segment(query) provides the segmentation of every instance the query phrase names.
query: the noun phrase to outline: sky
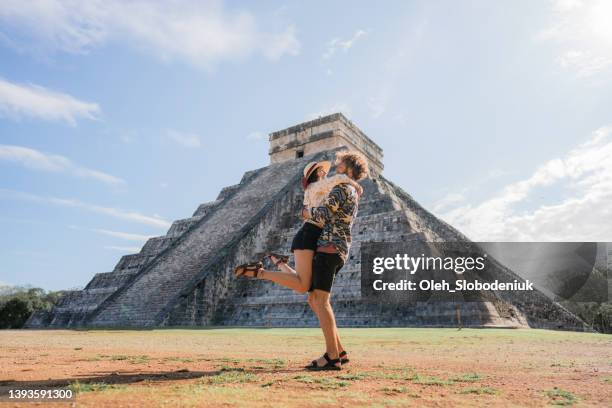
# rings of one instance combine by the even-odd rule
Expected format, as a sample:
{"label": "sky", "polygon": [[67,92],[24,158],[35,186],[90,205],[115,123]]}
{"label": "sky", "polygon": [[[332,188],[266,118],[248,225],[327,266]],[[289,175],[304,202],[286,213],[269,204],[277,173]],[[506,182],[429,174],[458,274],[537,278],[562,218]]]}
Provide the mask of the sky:
{"label": "sky", "polygon": [[49,290],[83,287],[98,272],[111,272],[122,255],[137,253],[149,237],[165,235],[173,220],[190,217],[200,203],[214,200],[222,187],[238,183],[244,172],[268,165],[268,133],[326,114],[342,112],[384,149],[384,175],[412,195],[422,205],[476,241],[612,241],[612,53],[612,1],[390,1],[378,4],[365,1],[262,1],[258,2],[118,1],[3,0],[0,7],[0,284],[37,286]]}

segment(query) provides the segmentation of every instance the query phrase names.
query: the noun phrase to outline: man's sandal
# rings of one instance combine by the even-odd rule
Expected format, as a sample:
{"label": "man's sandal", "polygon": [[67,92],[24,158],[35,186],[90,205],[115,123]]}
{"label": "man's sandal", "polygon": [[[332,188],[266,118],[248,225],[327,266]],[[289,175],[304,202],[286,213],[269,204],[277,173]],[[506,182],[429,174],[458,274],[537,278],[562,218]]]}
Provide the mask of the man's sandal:
{"label": "man's sandal", "polygon": [[271,257],[277,258],[277,262],[274,262],[275,266],[277,266],[277,267],[282,263],[286,263],[289,261],[289,257],[288,255],[284,255],[271,252],[272,253],[267,253],[266,256],[271,259]]}
{"label": "man's sandal", "polygon": [[[240,277],[241,276],[257,278],[259,273],[263,268],[263,262],[252,262],[250,263],[243,264],[236,267],[234,272],[236,277]],[[253,275],[247,275],[247,272],[253,272]]]}
{"label": "man's sandal", "polygon": [[327,352],[322,356],[326,359],[326,364],[322,366],[318,366],[317,360],[313,360],[310,365],[304,367],[307,369],[313,371],[334,370],[342,370],[341,366],[336,366],[337,363],[341,363],[341,359],[331,359]]}
{"label": "man's sandal", "polygon": [[348,358],[343,358],[347,356],[347,352],[345,350],[341,352],[340,351],[339,355],[342,366],[350,361]]}
{"label": "man's sandal", "polygon": [[[345,358],[347,355],[347,353],[344,349],[343,351],[339,353],[339,357],[342,365],[349,363],[351,361],[347,358]],[[314,359],[313,361],[315,361]]]}

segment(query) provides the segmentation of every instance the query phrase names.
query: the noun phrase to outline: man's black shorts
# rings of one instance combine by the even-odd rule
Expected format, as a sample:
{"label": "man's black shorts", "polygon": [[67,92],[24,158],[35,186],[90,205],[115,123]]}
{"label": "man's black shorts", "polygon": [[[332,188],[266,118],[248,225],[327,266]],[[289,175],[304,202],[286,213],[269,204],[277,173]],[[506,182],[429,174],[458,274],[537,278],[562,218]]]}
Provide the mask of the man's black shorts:
{"label": "man's black shorts", "polygon": [[331,288],[336,274],[343,266],[344,262],[340,255],[333,253],[328,253],[316,252],[313,259],[312,280],[309,292],[317,289],[328,292],[331,292]]}

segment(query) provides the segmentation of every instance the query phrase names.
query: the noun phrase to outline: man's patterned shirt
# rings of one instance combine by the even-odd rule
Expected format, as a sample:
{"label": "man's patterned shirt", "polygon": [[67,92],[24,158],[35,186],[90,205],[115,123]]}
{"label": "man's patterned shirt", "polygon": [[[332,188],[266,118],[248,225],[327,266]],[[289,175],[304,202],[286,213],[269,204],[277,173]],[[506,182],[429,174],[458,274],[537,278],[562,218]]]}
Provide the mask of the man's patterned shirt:
{"label": "man's patterned shirt", "polygon": [[330,192],[326,199],[320,207],[312,207],[310,210],[311,218],[318,223],[324,223],[323,230],[317,243],[318,246],[325,246],[333,244],[344,261],[346,261],[352,240],[351,235],[351,230],[358,208],[358,196],[355,188],[351,185],[347,183],[342,183],[336,185]]}

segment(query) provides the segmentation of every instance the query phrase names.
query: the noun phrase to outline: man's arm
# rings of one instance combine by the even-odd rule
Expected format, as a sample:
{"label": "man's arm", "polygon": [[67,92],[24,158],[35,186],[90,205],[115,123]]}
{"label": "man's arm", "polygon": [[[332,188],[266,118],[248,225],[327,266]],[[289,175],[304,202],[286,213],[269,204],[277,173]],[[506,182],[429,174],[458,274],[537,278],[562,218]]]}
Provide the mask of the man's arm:
{"label": "man's arm", "polygon": [[350,188],[348,184],[337,184],[332,190],[331,190],[326,199],[320,207],[312,207],[309,212],[310,218],[317,223],[322,224],[326,224],[331,220],[333,216],[343,204],[350,193],[348,190]]}

